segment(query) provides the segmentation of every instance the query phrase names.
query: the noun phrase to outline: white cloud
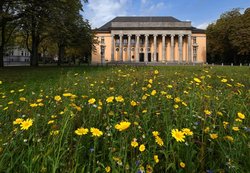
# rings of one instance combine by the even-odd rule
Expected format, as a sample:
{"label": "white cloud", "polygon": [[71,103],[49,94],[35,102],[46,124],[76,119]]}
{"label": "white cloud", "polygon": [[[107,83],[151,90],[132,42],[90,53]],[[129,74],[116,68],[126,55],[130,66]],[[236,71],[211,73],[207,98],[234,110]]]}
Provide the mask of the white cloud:
{"label": "white cloud", "polygon": [[145,4],[149,1],[147,0],[141,0],[142,5],[143,4]]}
{"label": "white cloud", "polygon": [[205,22],[203,23],[202,23],[196,26],[197,28],[202,29],[206,29],[207,27],[210,23],[211,22]]}
{"label": "white cloud", "polygon": [[122,16],[127,15],[127,11],[126,6],[129,2],[131,0],[90,0],[89,3],[85,4],[86,5],[84,13],[84,16],[88,16],[84,18],[86,18],[89,20],[92,27],[93,28],[99,27],[111,20],[115,17],[118,16]]}

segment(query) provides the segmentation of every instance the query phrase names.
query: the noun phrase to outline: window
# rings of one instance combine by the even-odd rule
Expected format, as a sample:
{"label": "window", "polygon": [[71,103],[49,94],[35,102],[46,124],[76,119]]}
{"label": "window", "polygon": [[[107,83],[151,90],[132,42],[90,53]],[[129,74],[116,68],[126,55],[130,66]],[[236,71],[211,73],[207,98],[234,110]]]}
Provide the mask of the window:
{"label": "window", "polygon": [[195,45],[193,48],[193,61],[195,62],[197,59],[197,47]]}
{"label": "window", "polygon": [[104,44],[105,42],[105,41],[104,37],[101,37],[101,44]]}
{"label": "window", "polygon": [[193,37],[193,44],[197,44],[197,42],[196,37]]}
{"label": "window", "polygon": [[21,56],[23,56],[24,52],[22,50],[21,52]]}

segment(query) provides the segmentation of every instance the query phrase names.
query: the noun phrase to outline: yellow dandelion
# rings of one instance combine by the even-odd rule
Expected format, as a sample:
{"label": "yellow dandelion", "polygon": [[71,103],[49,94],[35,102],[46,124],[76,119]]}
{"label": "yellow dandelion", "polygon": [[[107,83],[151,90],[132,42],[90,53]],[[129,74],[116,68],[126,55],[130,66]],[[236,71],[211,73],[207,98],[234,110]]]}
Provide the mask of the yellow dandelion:
{"label": "yellow dandelion", "polygon": [[153,96],[157,93],[156,90],[153,90],[151,93],[152,97]]}
{"label": "yellow dandelion", "polygon": [[212,113],[212,112],[208,110],[204,110],[205,115],[211,115]]}
{"label": "yellow dandelion", "polygon": [[111,167],[109,166],[108,165],[105,169],[106,172],[109,173],[111,171]]}
{"label": "yellow dandelion", "polygon": [[172,99],[172,96],[170,95],[166,95],[167,100],[168,99]]}
{"label": "yellow dandelion", "polygon": [[131,124],[130,122],[125,121],[121,121],[120,123],[115,125],[115,129],[120,130],[118,131],[123,131],[127,129],[127,127],[128,129]]}
{"label": "yellow dandelion", "polygon": [[229,123],[230,122],[223,121],[223,125],[225,129],[226,129]]}
{"label": "yellow dandelion", "polygon": [[32,107],[38,107],[38,104],[36,103],[31,103],[30,106],[30,107],[34,108]]}
{"label": "yellow dandelion", "polygon": [[194,81],[198,83],[201,83],[201,80],[198,78],[193,78]]}
{"label": "yellow dandelion", "polygon": [[159,134],[159,132],[157,131],[153,131],[152,133],[154,137],[158,136]]}
{"label": "yellow dandelion", "polygon": [[96,98],[92,98],[88,100],[89,105],[90,104],[94,104],[96,100],[94,99]]}
{"label": "yellow dandelion", "polygon": [[23,121],[22,121],[20,125],[22,131],[23,130],[28,130],[30,126],[31,127],[33,123],[33,120],[31,119],[27,119]]}
{"label": "yellow dandelion", "polygon": [[208,128],[207,126],[204,130],[205,133],[208,133],[210,130],[209,126]]}
{"label": "yellow dandelion", "polygon": [[184,128],[183,127],[182,132],[184,132],[184,134],[188,136],[192,136],[193,134],[193,132],[188,128]]}
{"label": "yellow dandelion", "polygon": [[167,85],[168,88],[173,88],[173,86],[171,85]]}
{"label": "yellow dandelion", "polygon": [[85,135],[90,131],[86,128],[81,127],[79,128],[76,130],[75,129],[75,134],[79,135],[80,136]]}
{"label": "yellow dandelion", "polygon": [[239,127],[234,126],[234,127],[231,128],[235,131],[239,131],[240,130]]}
{"label": "yellow dandelion", "polygon": [[49,122],[48,120],[48,124],[53,124],[54,122],[54,120],[50,120]]}
{"label": "yellow dandelion", "polygon": [[216,114],[220,116],[223,116],[223,113],[219,111],[216,113]]}
{"label": "yellow dandelion", "polygon": [[210,133],[210,138],[213,139],[217,139],[218,138],[218,134],[214,133],[212,133],[211,135]]}
{"label": "yellow dandelion", "polygon": [[234,138],[230,136],[225,136],[224,139],[229,141],[232,142],[234,141]]}
{"label": "yellow dandelion", "polygon": [[155,75],[159,74],[159,72],[160,71],[156,70],[154,72]]}
{"label": "yellow dandelion", "polygon": [[114,98],[114,96],[111,96],[107,98],[106,101],[108,103],[109,103],[113,102]]}
{"label": "yellow dandelion", "polygon": [[151,84],[154,82],[152,81],[154,80],[150,79],[147,81]]}
{"label": "yellow dandelion", "polygon": [[175,109],[178,109],[179,107],[176,103],[174,106]]}
{"label": "yellow dandelion", "polygon": [[139,148],[139,151],[143,152],[143,150],[144,152],[146,148],[144,144],[141,144]]}
{"label": "yellow dandelion", "polygon": [[61,96],[58,95],[54,97],[54,100],[58,102],[62,101],[61,100]]}
{"label": "yellow dandelion", "polygon": [[66,97],[71,97],[73,95],[70,93],[63,93],[63,96]]}
{"label": "yellow dandelion", "polygon": [[132,100],[130,104],[132,105],[130,106],[134,106],[133,107],[137,105],[137,103],[136,102]]}
{"label": "yellow dandelion", "polygon": [[171,136],[175,138],[177,142],[185,142],[184,138],[185,138],[184,132],[180,131],[177,129],[172,129],[171,134],[173,135]]}
{"label": "yellow dandelion", "polygon": [[226,83],[227,81],[228,80],[223,78],[221,81],[222,83]]}
{"label": "yellow dandelion", "polygon": [[19,100],[25,102],[26,100],[26,98],[24,97],[20,97]]}
{"label": "yellow dandelion", "polygon": [[236,118],[235,121],[238,122],[242,122],[242,119],[238,118]]}
{"label": "yellow dandelion", "polygon": [[155,141],[159,146],[163,146],[164,144],[163,140],[158,136],[155,137]]}
{"label": "yellow dandelion", "polygon": [[158,163],[159,161],[158,155],[154,155],[154,159],[155,163]]}
{"label": "yellow dandelion", "polygon": [[181,102],[181,99],[178,97],[177,97],[173,100],[177,103]]}
{"label": "yellow dandelion", "polygon": [[0,85],[1,84],[4,82],[0,81]]}
{"label": "yellow dandelion", "polygon": [[245,119],[245,115],[243,113],[239,112],[237,114],[240,119]]}
{"label": "yellow dandelion", "polygon": [[185,163],[184,162],[180,162],[180,166],[181,168],[185,168]]}
{"label": "yellow dandelion", "polygon": [[124,102],[124,98],[122,96],[118,96],[114,98],[116,99],[115,100],[118,102]]}
{"label": "yellow dandelion", "polygon": [[18,118],[14,121],[13,122],[14,125],[19,124],[21,124],[24,120],[22,118]]}
{"label": "yellow dandelion", "polygon": [[137,141],[135,140],[134,139],[131,143],[131,146],[135,148],[139,145]]}
{"label": "yellow dandelion", "polygon": [[97,128],[93,128],[93,126],[90,130],[92,134],[92,136],[94,136],[99,137],[103,135],[103,134],[104,133]]}
{"label": "yellow dandelion", "polygon": [[10,105],[14,103],[15,102],[12,101],[8,102],[8,105]]}
{"label": "yellow dandelion", "polygon": [[59,134],[59,130],[54,130],[50,132],[50,135],[55,136]]}

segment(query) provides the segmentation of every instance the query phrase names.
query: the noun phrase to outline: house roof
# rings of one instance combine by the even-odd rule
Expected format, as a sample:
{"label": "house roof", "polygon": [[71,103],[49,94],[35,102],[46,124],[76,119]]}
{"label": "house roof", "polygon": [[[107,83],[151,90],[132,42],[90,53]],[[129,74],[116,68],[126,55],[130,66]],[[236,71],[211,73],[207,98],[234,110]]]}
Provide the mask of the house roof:
{"label": "house roof", "polygon": [[175,29],[182,30],[192,30],[192,32],[199,33],[203,33],[206,31],[204,30],[198,29],[194,27],[190,26],[192,27],[112,27],[112,23],[123,22],[140,22],[138,23],[145,22],[159,22],[168,23],[166,22],[188,23],[184,21],[181,21],[171,16],[130,16],[118,16],[120,17],[116,17],[99,28],[95,29],[95,31],[100,32],[109,32],[112,30],[122,30],[120,29],[127,30],[138,30],[136,29],[145,30],[158,30],[162,29],[167,30],[171,30]]}

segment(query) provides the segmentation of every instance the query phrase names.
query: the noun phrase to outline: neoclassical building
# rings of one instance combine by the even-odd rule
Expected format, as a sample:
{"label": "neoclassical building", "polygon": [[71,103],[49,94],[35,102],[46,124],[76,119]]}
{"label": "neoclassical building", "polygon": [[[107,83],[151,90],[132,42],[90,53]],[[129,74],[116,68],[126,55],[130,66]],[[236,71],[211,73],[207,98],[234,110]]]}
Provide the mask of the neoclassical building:
{"label": "neoclassical building", "polygon": [[173,17],[117,17],[94,31],[98,40],[98,44],[94,45],[96,49],[92,52],[92,64],[119,63],[125,62],[136,63],[206,63],[206,38],[205,31],[191,26],[191,21],[181,21]]}

